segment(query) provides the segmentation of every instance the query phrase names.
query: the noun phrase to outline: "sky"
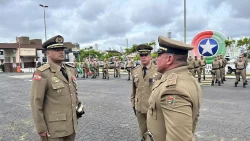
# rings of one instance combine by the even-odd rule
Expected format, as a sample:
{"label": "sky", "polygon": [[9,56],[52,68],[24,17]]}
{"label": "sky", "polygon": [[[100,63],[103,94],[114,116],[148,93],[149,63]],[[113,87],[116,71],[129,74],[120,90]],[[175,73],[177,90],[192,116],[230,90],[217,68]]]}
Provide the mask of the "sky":
{"label": "sky", "polygon": [[[184,0],[0,0],[0,42],[10,43],[15,41],[16,36],[27,36],[31,39],[45,39],[44,26],[44,10],[38,4],[48,5],[49,7],[45,9],[46,15],[47,37],[48,39],[56,35],[63,35],[65,42],[79,43],[81,48],[97,45],[100,50],[114,49],[119,50],[126,47],[126,39],[130,48],[134,44],[144,43],[158,40],[158,36],[167,36],[168,31],[172,33],[172,38],[180,41],[184,41]],[[250,0],[186,0],[187,18],[187,43],[190,43],[195,35],[204,30],[216,30],[222,32],[228,37],[239,38],[250,35]]]}

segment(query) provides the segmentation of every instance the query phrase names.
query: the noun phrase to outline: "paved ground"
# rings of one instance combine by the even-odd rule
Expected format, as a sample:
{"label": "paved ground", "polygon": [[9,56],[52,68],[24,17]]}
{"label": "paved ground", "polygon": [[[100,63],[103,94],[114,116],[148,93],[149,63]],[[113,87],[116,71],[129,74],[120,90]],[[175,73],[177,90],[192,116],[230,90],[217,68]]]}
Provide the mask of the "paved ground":
{"label": "paved ground", "polygon": [[[91,79],[78,79],[80,100],[85,103],[86,114],[79,121],[79,133],[77,136],[77,141],[138,141],[138,131],[137,122],[132,110],[129,99],[131,88],[131,81],[126,81],[125,76],[121,78],[115,79],[111,75],[111,80],[105,80],[99,79],[95,80]],[[244,89],[240,86],[236,88],[233,85],[233,80],[228,79],[222,87],[216,86],[212,87],[208,86],[202,86],[203,94],[201,110],[201,114],[196,132],[196,137],[198,141],[250,141],[250,116],[249,112],[250,106],[250,86]],[[31,118],[30,103],[29,101],[30,97],[31,74],[12,74],[0,73],[0,141],[32,141],[39,140],[37,135],[34,129],[33,122]]]}

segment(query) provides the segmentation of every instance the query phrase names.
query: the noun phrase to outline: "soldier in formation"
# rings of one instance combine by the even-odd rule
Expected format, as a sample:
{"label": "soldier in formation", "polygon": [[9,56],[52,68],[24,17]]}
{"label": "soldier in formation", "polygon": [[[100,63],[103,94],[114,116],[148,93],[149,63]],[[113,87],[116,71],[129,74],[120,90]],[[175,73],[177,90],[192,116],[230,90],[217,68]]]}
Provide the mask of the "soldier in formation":
{"label": "soldier in formation", "polygon": [[206,65],[206,61],[204,57],[202,55],[200,60],[201,66],[201,73],[203,73],[203,80],[205,80],[205,73]]}
{"label": "soldier in formation", "polygon": [[201,69],[201,64],[200,60],[198,60],[197,56],[195,56],[194,65],[195,69],[194,67],[194,74],[196,75],[197,73],[198,77],[198,81],[200,84],[201,80],[201,71],[200,67]]}
{"label": "soldier in formation", "polygon": [[194,70],[195,66],[192,56],[189,56],[188,60],[187,61],[187,66],[188,70],[193,76],[194,77],[195,77]]}
{"label": "soldier in formation", "polygon": [[243,56],[240,56],[238,60],[235,64],[236,72],[235,86],[236,88],[240,77],[241,75],[243,82],[243,86],[245,89],[246,85],[246,63],[243,59]]}
{"label": "soldier in formation", "polygon": [[97,57],[95,61],[96,65],[96,76],[100,77],[99,76],[99,72],[100,64],[98,59]]}
{"label": "soldier in formation", "polygon": [[84,58],[83,58],[81,66],[83,73],[82,71],[83,75],[82,78],[85,78],[85,75],[87,79],[88,77],[88,65]]}
{"label": "soldier in formation", "polygon": [[120,62],[117,57],[115,61],[114,72],[114,77],[118,77],[119,76],[120,78]]}
{"label": "soldier in formation", "polygon": [[213,61],[212,64],[212,68],[211,72],[212,76],[212,81],[211,86],[214,86],[215,79],[216,79],[219,86],[221,86],[221,74],[220,69],[222,65],[220,61],[219,61],[217,56],[215,56]]}
{"label": "soldier in formation", "polygon": [[109,79],[109,74],[108,70],[109,66],[109,61],[108,63],[107,59],[104,59],[103,72],[103,79]]}
{"label": "soldier in formation", "polygon": [[78,77],[78,63],[76,59],[74,61],[75,73],[76,77]]}
{"label": "soldier in formation", "polygon": [[161,74],[157,72],[156,67],[152,61],[151,53],[152,47],[147,45],[142,44],[137,47],[138,54],[139,52],[141,64],[134,68],[132,72],[132,81],[133,79],[132,86],[131,101],[134,112],[137,118],[138,123],[140,131],[140,136],[142,141],[146,140],[145,139],[144,135],[147,131],[147,111],[149,107],[149,105],[148,100],[151,93],[151,89],[156,80],[158,80],[161,76]]}
{"label": "soldier in formation", "polygon": [[130,77],[132,69],[134,65],[132,60],[130,59],[132,58],[129,58],[126,64],[126,68],[128,73],[128,82],[130,79]]}

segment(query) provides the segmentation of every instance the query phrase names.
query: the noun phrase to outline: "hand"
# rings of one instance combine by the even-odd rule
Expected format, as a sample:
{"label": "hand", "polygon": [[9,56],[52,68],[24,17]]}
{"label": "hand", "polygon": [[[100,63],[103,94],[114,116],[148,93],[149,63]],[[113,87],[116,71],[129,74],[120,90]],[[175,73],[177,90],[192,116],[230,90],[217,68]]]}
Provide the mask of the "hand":
{"label": "hand", "polygon": [[134,106],[133,109],[134,113],[136,116],[136,111]]}
{"label": "hand", "polygon": [[41,139],[41,141],[48,141],[48,139],[47,139],[49,135],[48,132],[49,131],[47,131],[39,133],[39,135]]}

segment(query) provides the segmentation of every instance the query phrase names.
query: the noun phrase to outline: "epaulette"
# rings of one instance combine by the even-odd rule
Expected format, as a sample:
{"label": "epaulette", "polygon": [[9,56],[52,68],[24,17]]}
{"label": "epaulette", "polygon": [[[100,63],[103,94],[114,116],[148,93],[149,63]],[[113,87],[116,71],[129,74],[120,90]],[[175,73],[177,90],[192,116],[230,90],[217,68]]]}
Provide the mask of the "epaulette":
{"label": "epaulette", "polygon": [[65,65],[70,67],[75,68],[73,65],[66,63],[65,64]]}
{"label": "epaulette", "polygon": [[169,86],[176,85],[177,79],[177,74],[175,73],[171,73],[168,77],[166,81],[167,81],[167,86]]}
{"label": "epaulette", "polygon": [[131,70],[135,70],[141,66],[139,65],[138,65]]}
{"label": "epaulette", "polygon": [[47,63],[37,68],[37,70],[42,71],[44,71],[48,69],[49,67],[50,69],[50,65]]}

